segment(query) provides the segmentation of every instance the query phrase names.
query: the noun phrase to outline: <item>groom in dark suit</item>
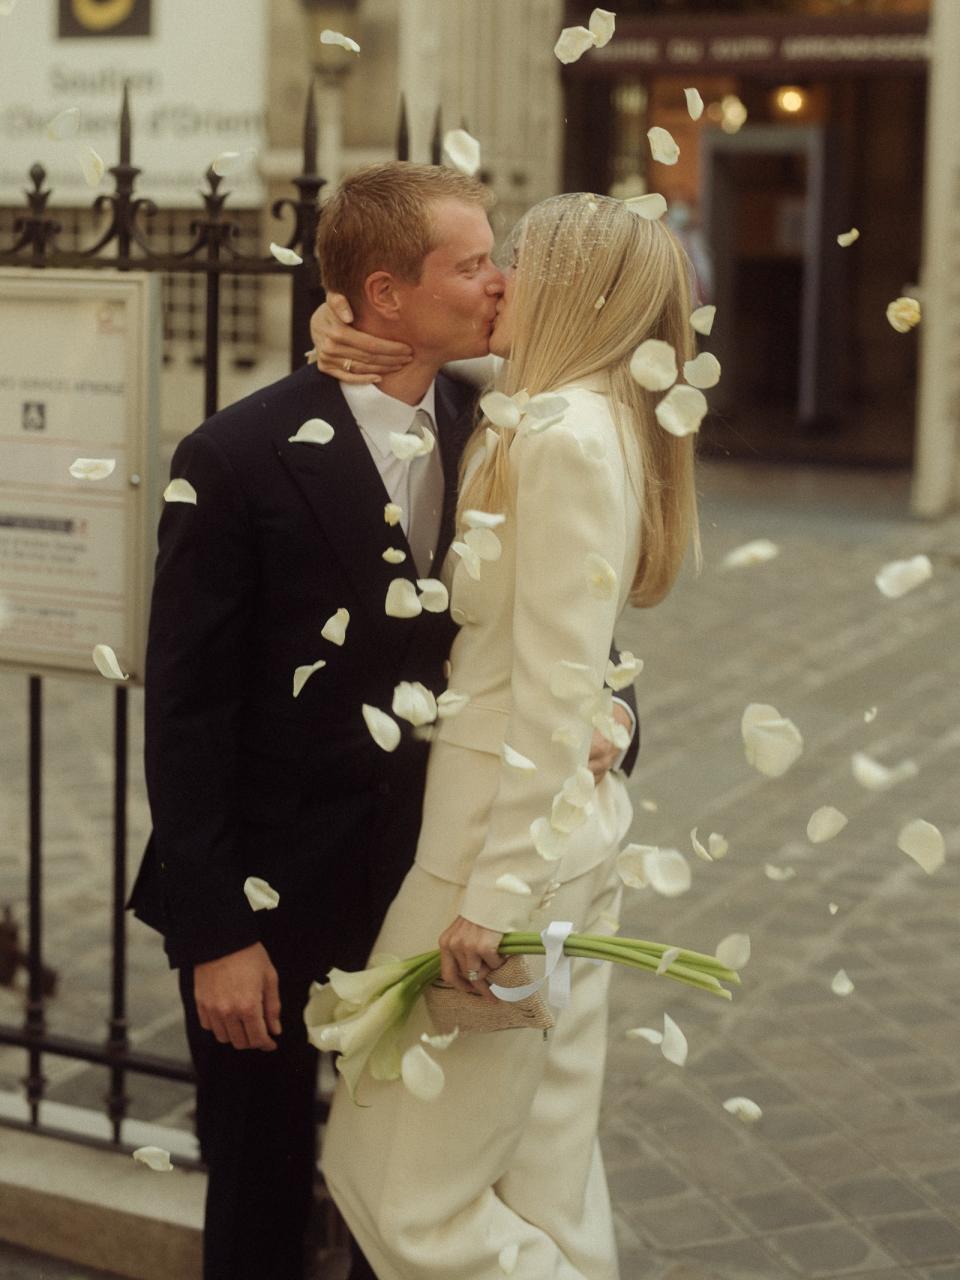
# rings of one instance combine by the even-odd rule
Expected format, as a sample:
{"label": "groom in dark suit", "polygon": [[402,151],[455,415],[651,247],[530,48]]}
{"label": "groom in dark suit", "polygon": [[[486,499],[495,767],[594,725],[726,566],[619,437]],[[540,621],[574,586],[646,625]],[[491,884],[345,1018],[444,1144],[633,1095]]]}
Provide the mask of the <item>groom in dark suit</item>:
{"label": "groom in dark suit", "polygon": [[[487,191],[474,180],[437,167],[394,163],[371,168],[346,181],[323,211],[318,248],[324,283],[348,296],[361,329],[411,346],[414,359],[349,405],[338,383],[309,366],[217,414],[179,443],[170,474],[189,483],[196,501],[168,501],[161,520],[146,669],[146,771],[154,829],[130,902],[137,916],[163,933],[170,964],[178,968],[189,1042],[198,1078],[197,1130],[209,1172],[204,1244],[205,1280],[300,1280],[315,1166],[316,1055],[307,1042],[301,1015],[311,981],[333,966],[361,967],[388,905],[413,859],[420,820],[427,747],[406,726],[394,751],[377,746],[361,711],[364,705],[389,713],[396,684],[414,680],[439,693],[455,628],[434,580],[452,539],[459,457],[471,427],[472,391],[438,371],[449,360],[484,354],[503,280],[492,260]],[[276,909],[254,911],[244,892],[247,877],[264,879],[280,895]],[[407,579],[398,608],[395,581]],[[372,1275],[360,1259],[353,1276]]]}

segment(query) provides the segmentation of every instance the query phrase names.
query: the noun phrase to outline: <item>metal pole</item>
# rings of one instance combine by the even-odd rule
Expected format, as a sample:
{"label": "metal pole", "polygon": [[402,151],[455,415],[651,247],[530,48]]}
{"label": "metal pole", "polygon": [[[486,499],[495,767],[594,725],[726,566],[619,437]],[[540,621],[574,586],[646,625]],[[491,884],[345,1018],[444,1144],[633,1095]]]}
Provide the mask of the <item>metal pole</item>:
{"label": "metal pole", "polygon": [[28,823],[29,852],[28,873],[28,922],[29,932],[28,955],[28,996],[24,1029],[33,1042],[28,1051],[28,1073],[25,1083],[32,1126],[39,1124],[39,1109],[46,1081],[42,1073],[42,1054],[38,1042],[45,1032],[42,956],[42,678],[33,674],[29,679],[28,718],[29,722],[28,754],[29,758]]}
{"label": "metal pole", "polygon": [[126,1013],[126,940],[125,917],[126,887],[128,753],[128,690],[118,686],[115,690],[114,717],[114,805],[112,932],[112,998],[107,1049],[111,1057],[110,1086],[107,1096],[107,1109],[113,1132],[113,1142],[121,1143],[121,1133],[129,1099],[124,1092],[125,1078],[125,1056],[128,1047]]}

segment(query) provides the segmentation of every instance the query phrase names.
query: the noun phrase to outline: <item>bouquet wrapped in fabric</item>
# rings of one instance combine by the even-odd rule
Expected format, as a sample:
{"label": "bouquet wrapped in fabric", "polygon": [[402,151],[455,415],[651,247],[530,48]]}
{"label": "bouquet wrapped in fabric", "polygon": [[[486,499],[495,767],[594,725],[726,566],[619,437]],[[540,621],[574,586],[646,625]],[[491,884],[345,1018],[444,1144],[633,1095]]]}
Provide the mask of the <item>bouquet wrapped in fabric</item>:
{"label": "bouquet wrapped in fabric", "polygon": [[[419,1041],[402,1053],[400,1036],[420,996],[440,976],[440,952],[433,950],[405,959],[379,956],[363,971],[331,970],[327,984],[314,983],[304,1015],[310,1041],[318,1050],[338,1053],[337,1066],[355,1102],[360,1077],[366,1069],[375,1081],[402,1079],[414,1095],[429,1100],[443,1089],[443,1072]],[[656,974],[730,1000],[732,994],[722,983],[739,985],[739,973],[712,956],[660,943],[610,936],[572,933],[570,924],[555,922],[541,932],[512,932],[504,935],[498,951],[505,957],[545,956],[545,975],[531,982],[501,986],[491,982],[492,992],[507,1003],[529,1001],[546,985],[550,1003],[561,1008],[569,994],[569,962],[574,958],[621,964]],[[445,1035],[420,1037],[429,1046],[444,1049],[458,1034],[456,1027]],[[544,1026],[540,1019],[526,1025]]]}

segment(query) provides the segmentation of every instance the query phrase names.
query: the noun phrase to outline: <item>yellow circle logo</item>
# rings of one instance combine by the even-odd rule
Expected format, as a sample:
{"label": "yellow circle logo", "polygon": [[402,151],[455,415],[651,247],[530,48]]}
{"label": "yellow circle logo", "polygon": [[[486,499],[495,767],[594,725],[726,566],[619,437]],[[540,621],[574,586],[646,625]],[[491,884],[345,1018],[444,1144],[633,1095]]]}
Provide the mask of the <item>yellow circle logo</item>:
{"label": "yellow circle logo", "polygon": [[107,31],[125,21],[132,14],[137,0],[71,0],[72,12],[77,22],[87,30],[96,31]]}

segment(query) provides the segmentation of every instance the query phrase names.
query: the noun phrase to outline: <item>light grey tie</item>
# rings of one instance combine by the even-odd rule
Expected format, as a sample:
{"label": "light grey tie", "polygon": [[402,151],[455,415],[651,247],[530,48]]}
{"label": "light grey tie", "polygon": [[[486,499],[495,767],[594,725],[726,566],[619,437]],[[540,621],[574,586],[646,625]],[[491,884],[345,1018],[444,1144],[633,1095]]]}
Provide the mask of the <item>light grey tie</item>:
{"label": "light grey tie", "polygon": [[409,431],[418,435],[427,431],[434,437],[434,448],[426,458],[416,459],[410,464],[410,516],[407,535],[417,570],[421,577],[433,577],[433,563],[440,529],[444,492],[444,480],[439,444],[431,415],[426,410],[418,409]]}

